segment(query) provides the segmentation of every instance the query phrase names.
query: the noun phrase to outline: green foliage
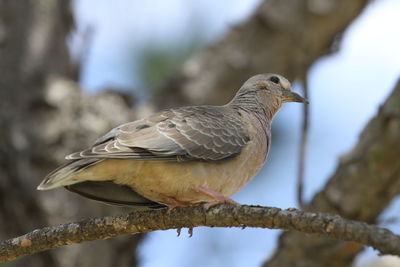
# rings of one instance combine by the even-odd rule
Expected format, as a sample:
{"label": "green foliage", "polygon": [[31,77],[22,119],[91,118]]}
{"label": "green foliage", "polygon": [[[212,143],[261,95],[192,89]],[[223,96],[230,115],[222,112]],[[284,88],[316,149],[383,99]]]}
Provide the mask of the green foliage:
{"label": "green foliage", "polygon": [[159,87],[163,83],[180,69],[184,61],[199,49],[204,43],[202,31],[195,31],[191,34],[185,36],[180,39],[175,40],[166,44],[150,44],[142,50],[138,59],[138,75],[144,89],[145,89],[152,94],[156,94]]}
{"label": "green foliage", "polygon": [[186,58],[191,54],[188,50],[183,53],[177,52],[181,49],[177,47],[150,47],[141,55],[141,59],[139,61],[139,74],[143,83],[144,87],[150,90],[158,87],[160,83],[177,71]]}

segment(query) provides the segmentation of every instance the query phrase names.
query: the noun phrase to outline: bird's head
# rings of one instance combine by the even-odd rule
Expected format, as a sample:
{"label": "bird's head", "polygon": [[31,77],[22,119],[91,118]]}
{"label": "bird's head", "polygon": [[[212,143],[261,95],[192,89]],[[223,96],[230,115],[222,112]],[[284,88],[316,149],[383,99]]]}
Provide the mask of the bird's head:
{"label": "bird's head", "polygon": [[291,91],[291,83],[285,78],[277,74],[259,74],[254,76],[247,80],[237,94],[244,94],[252,92],[261,103],[265,103],[269,105],[274,104],[279,106],[283,103],[288,102],[295,102],[308,103],[308,101],[304,98],[298,94]]}
{"label": "bird's head", "polygon": [[259,74],[252,77],[246,81],[229,104],[240,108],[258,112],[261,111],[268,116],[271,120],[284,102],[294,102],[309,103],[306,99],[296,93],[292,92],[290,82],[285,78],[277,74]]}

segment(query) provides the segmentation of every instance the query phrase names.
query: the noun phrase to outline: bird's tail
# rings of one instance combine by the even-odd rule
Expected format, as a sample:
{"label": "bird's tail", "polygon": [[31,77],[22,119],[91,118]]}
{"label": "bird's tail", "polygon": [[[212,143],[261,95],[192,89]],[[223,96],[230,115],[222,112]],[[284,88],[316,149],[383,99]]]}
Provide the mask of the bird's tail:
{"label": "bird's tail", "polygon": [[39,190],[47,190],[70,185],[83,181],[75,179],[76,174],[86,168],[101,161],[101,159],[93,158],[86,158],[82,159],[74,160],[58,168],[46,176],[44,180],[41,182],[37,188]]}

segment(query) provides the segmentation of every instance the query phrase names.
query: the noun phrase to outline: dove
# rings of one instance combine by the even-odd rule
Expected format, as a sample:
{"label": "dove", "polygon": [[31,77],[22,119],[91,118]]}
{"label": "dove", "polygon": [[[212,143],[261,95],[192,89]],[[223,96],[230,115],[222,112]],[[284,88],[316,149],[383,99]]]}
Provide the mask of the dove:
{"label": "dove", "polygon": [[158,112],[142,119],[120,125],[96,140],[91,147],[66,156],[68,162],[47,175],[38,187],[38,191],[63,187],[82,196],[109,204],[157,209],[166,207],[171,208],[198,205],[209,207],[221,203],[236,203],[229,197],[237,192],[256,175],[266,160],[271,143],[271,124],[275,115],[284,102],[295,102],[308,103],[306,99],[291,91],[291,84],[287,79],[277,74],[258,74],[247,80],[228,104],[220,106],[203,105],[173,108]]}

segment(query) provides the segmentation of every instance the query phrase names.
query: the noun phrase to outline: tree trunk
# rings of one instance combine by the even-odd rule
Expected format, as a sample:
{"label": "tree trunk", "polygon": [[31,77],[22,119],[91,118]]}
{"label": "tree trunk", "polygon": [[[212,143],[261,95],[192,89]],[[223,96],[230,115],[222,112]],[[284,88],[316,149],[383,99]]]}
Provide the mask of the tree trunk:
{"label": "tree trunk", "polygon": [[[58,164],[62,157],[73,149],[81,148],[116,124],[132,119],[129,107],[120,95],[113,93],[106,93],[90,98],[82,95],[76,83],[78,69],[71,62],[66,44],[66,39],[73,24],[73,18],[69,8],[70,2],[65,0],[50,0],[26,1],[0,0],[0,74],[0,209],[0,238],[5,239],[46,225],[73,220],[83,217],[116,213],[118,211],[80,199],[60,191],[38,193],[36,186],[43,177]],[[9,266],[113,266],[135,266],[135,250],[140,237],[124,237],[110,242],[97,242],[77,248],[71,247],[35,255],[15,261]]]}

